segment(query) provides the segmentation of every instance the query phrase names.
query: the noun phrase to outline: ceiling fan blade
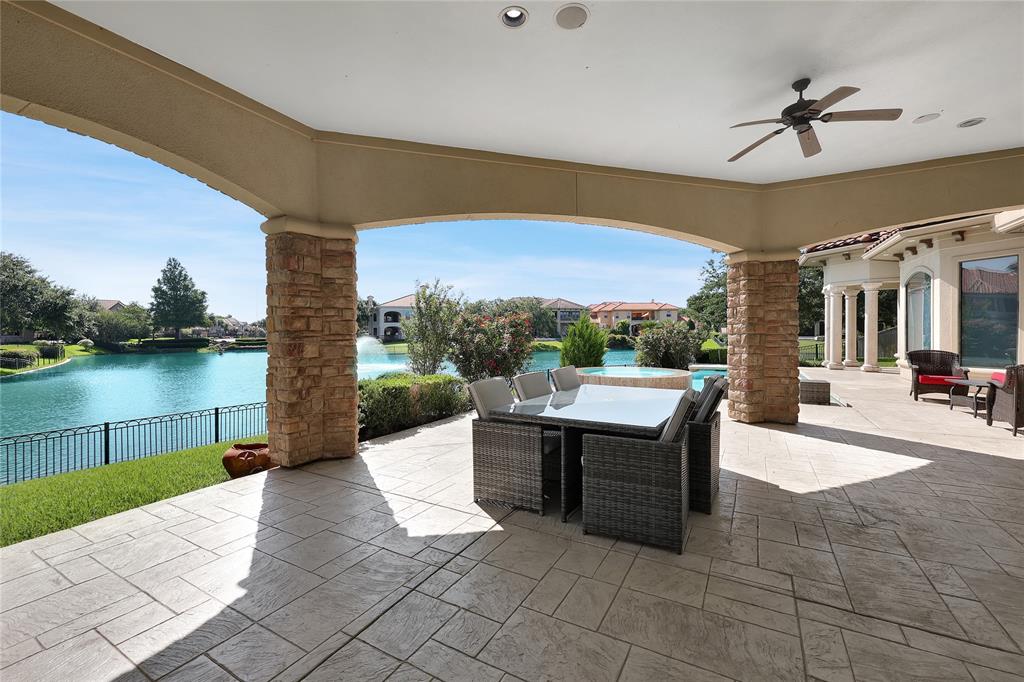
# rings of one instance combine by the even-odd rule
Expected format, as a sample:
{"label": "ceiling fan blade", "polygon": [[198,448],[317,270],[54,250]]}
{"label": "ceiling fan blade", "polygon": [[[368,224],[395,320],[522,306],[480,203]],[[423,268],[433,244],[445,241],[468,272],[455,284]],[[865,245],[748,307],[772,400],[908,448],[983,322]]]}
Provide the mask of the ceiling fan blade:
{"label": "ceiling fan blade", "polygon": [[771,138],[787,130],[787,128],[778,129],[766,135],[742,150],[728,160],[729,163],[737,160],[745,155]]}
{"label": "ceiling fan blade", "polygon": [[782,123],[781,119],[765,119],[763,120],[759,120],[741,123],[730,126],[730,128],[736,128],[757,125],[773,123],[777,124]]}
{"label": "ceiling fan blade", "polygon": [[806,130],[798,134],[799,141],[805,158],[813,156],[821,152],[821,147],[817,137],[813,129],[809,127]]}
{"label": "ceiling fan blade", "polygon": [[827,113],[821,116],[821,122],[861,121],[893,121],[898,119],[902,115],[903,109],[874,109],[872,110],[856,110]]}
{"label": "ceiling fan blade", "polygon": [[806,111],[820,113],[841,101],[858,92],[859,88],[847,86],[843,86],[836,89],[815,102]]}

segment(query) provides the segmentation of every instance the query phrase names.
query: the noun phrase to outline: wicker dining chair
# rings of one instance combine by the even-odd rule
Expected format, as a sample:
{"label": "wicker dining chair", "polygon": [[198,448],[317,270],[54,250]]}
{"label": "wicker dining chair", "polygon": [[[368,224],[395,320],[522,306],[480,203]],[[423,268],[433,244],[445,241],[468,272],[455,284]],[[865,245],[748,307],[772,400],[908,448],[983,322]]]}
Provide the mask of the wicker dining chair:
{"label": "wicker dining chair", "polygon": [[1013,436],[1016,437],[1018,429],[1024,428],[1024,365],[1019,364],[1014,366],[1007,366],[1003,372],[994,373],[989,385],[986,398],[987,412],[986,422],[990,427],[994,421],[1008,422],[1012,428]]}
{"label": "wicker dining chair", "polygon": [[551,394],[552,390],[551,386],[548,380],[547,371],[536,371],[517,375],[513,379],[513,385],[520,400],[527,400],[533,398]]}
{"label": "wicker dining chair", "polygon": [[575,366],[570,365],[552,370],[551,375],[552,380],[557,391],[564,391],[576,389],[581,385],[577,371]]}
{"label": "wicker dining chair", "polygon": [[654,544],[682,552],[689,507],[688,462],[684,419],[692,403],[692,394],[682,397],[658,440],[591,434],[583,435],[583,507],[582,523],[584,532],[621,538],[629,541]]}
{"label": "wicker dining chair", "polygon": [[912,370],[910,394],[917,402],[919,395],[930,393],[941,393],[947,395],[968,395],[968,386],[958,386],[948,383],[947,379],[968,379],[968,370],[961,367],[959,354],[950,351],[930,350],[916,350],[907,352],[907,359]]}
{"label": "wicker dining chair", "polygon": [[491,378],[473,382],[468,388],[478,416],[472,423],[473,489],[474,501],[484,501],[544,513],[543,481],[544,477],[545,442],[542,427],[534,425],[506,423],[492,420],[489,415],[491,409],[515,402],[504,378]]}

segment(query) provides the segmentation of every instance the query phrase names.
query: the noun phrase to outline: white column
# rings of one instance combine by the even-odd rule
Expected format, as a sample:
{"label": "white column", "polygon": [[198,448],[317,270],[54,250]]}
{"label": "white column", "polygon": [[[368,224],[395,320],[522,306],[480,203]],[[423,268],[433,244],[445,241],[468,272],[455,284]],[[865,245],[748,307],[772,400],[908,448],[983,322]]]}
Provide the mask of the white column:
{"label": "white column", "polygon": [[828,362],[825,367],[834,370],[844,370],[841,353],[842,347],[842,299],[843,293],[841,289],[829,286],[828,324]]}
{"label": "white column", "polygon": [[860,288],[848,288],[844,290],[845,300],[845,328],[846,332],[845,347],[845,356],[844,365],[850,367],[855,367],[859,365],[857,358],[857,300]]}
{"label": "white column", "polygon": [[[907,350],[906,309],[906,287],[901,284],[897,290],[897,366],[905,369],[909,367],[905,359]],[[909,377],[909,373],[905,376]]]}
{"label": "white column", "polygon": [[824,301],[823,312],[823,329],[822,329],[824,340],[824,356],[821,363],[822,367],[827,367],[829,362],[831,345],[830,324],[829,318],[830,314],[830,303],[829,286],[823,288]]}
{"label": "white column", "polygon": [[865,297],[864,352],[865,358],[861,370],[867,372],[879,372],[878,359],[878,302],[880,283],[868,283],[863,285]]}

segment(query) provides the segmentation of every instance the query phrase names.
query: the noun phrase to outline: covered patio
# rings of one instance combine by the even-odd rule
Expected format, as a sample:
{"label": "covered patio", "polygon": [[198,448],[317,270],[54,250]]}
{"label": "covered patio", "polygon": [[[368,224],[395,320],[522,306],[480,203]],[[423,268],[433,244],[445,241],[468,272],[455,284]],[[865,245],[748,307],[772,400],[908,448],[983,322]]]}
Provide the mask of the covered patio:
{"label": "covered patio", "polygon": [[[918,3],[887,13],[867,4],[774,3],[656,3],[656,11],[633,11],[634,3],[605,3],[585,29],[564,26],[538,5],[528,25],[502,24],[503,5],[423,3],[50,3],[3,0],[0,5],[2,109],[110,142],[193,177],[259,211],[267,247],[268,439],[279,469],[198,491],[0,550],[0,646],[3,680],[427,680],[899,680],[1024,680],[1024,452],[1007,430],[930,400],[914,403],[901,376],[806,369],[851,406],[799,405],[798,258],[809,245],[934,221],[993,215],[1024,208],[1018,4]],[[358,442],[356,347],[357,243],[361,230],[477,218],[536,218],[637,230],[696,243],[728,254],[728,419],[722,419],[722,489],[711,515],[692,514],[682,555],[583,533],[577,522],[474,504],[469,416],[362,444]],[[731,165],[726,158],[754,138],[728,126],[793,106],[788,83],[811,72],[814,94],[860,92],[858,107],[902,106],[921,114],[948,96],[1000,112],[975,137],[943,135],[938,128],[875,128],[872,136],[830,123],[822,155],[790,136]],[[839,290],[831,296],[830,358],[838,358]],[[853,26],[865,45],[836,38]],[[956,34],[957,50],[934,36]],[[637,49],[618,50],[627,35]]]}
{"label": "covered patio", "polygon": [[1008,432],[940,403],[913,403],[898,376],[813,370],[812,378],[827,377],[849,406],[805,406],[800,425],[773,426],[724,421],[722,491],[712,515],[693,514],[683,555],[582,533],[575,521],[481,507],[472,502],[469,416],[366,443],[353,459],[319,462],[230,482],[3,549],[3,679],[331,680],[672,679],[715,680],[927,680],[1006,681],[1024,677],[1024,453]]}

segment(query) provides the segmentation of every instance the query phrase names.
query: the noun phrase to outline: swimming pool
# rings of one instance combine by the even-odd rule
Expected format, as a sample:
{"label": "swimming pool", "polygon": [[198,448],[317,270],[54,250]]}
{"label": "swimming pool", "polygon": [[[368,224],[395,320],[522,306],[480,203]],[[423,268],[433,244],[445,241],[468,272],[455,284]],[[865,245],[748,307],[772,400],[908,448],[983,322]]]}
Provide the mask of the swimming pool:
{"label": "swimming pool", "polygon": [[727,369],[700,369],[692,371],[691,388],[699,392],[703,389],[705,378],[712,375],[728,376]]}

